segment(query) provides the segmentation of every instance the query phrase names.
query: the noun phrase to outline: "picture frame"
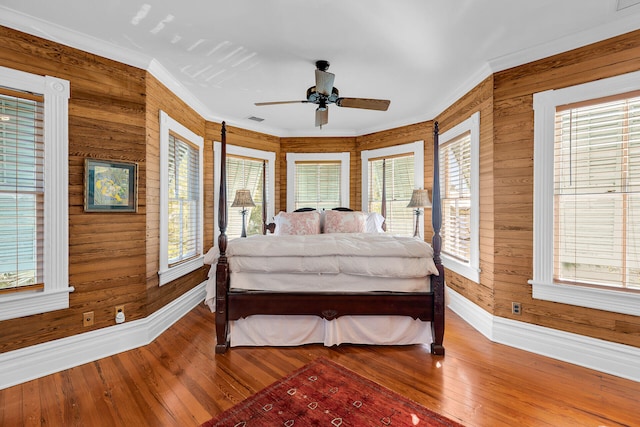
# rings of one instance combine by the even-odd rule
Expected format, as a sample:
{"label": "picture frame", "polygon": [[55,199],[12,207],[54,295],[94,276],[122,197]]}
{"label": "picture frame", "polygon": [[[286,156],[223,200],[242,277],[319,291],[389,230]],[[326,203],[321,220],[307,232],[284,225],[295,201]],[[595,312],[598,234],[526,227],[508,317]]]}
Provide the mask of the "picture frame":
{"label": "picture frame", "polygon": [[84,212],[137,212],[137,182],[138,164],[134,162],[125,162],[85,158],[84,185]]}

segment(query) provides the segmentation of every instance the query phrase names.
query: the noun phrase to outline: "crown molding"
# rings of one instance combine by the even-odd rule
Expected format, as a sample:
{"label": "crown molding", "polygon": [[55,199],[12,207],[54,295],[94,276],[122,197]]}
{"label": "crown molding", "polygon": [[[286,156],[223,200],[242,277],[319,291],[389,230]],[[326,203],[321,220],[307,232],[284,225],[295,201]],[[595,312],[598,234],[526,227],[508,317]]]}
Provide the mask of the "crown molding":
{"label": "crown molding", "polygon": [[502,71],[514,67],[549,57],[558,54],[582,47],[640,29],[640,21],[637,16],[627,16],[590,29],[585,31],[578,32],[562,38],[538,45],[489,60],[488,65],[492,73]]}

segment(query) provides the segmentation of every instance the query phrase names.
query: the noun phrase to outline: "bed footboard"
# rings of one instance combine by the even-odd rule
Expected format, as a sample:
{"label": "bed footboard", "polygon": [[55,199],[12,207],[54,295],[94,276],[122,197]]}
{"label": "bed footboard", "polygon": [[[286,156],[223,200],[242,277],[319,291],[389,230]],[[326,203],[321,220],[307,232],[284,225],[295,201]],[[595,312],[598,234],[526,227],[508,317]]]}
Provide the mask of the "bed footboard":
{"label": "bed footboard", "polygon": [[246,291],[244,292],[231,292],[228,296],[228,306],[227,319],[231,321],[253,315],[313,315],[329,320],[348,315],[358,316],[379,315],[399,315],[427,321],[433,319],[434,315],[433,306],[434,296],[431,292],[425,293],[392,293],[382,292],[360,293],[315,293],[301,292],[291,293],[256,291]]}

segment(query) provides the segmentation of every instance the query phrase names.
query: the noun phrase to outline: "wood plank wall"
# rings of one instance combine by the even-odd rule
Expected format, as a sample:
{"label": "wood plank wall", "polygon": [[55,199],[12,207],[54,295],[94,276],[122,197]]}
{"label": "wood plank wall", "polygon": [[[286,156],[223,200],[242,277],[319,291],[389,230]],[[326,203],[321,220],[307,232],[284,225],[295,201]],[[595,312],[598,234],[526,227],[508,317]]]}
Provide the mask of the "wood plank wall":
{"label": "wood plank wall", "polygon": [[[145,72],[128,66],[17,31],[0,27],[0,65],[31,73],[59,77],[70,81],[71,95],[69,102],[69,280],[75,291],[70,294],[70,308],[1,322],[0,353],[72,335],[115,324],[115,305],[126,304],[126,314],[129,319],[144,317],[146,313],[145,274],[146,155],[145,120]],[[84,213],[83,205],[84,158],[90,158],[139,162],[138,198],[138,213]],[[95,326],[86,328],[82,327],[82,313],[86,311],[95,311]]]}
{"label": "wood plank wall", "polygon": [[494,159],[493,136],[493,77],[489,77],[438,116],[440,135],[467,119],[476,112],[480,112],[480,157],[479,161],[480,189],[480,270],[480,283],[475,283],[451,271],[447,272],[447,285],[488,312],[493,313],[494,297],[493,293],[494,281],[494,233],[493,204],[494,182],[493,171]]}
{"label": "wood plank wall", "polygon": [[[69,102],[69,280],[75,291],[70,294],[70,308],[1,322],[0,353],[113,325],[116,305],[124,305],[127,321],[144,318],[206,279],[206,267],[159,288],[157,275],[159,254],[159,110],[163,109],[197,134],[205,135],[205,120],[145,71],[0,26],[0,65],[31,73],[59,77],[70,81],[71,95]],[[138,162],[138,211],[134,213],[84,213],[83,206],[84,158]],[[94,311],[95,323],[92,327],[82,327],[82,312]],[[209,162],[208,170],[212,171],[211,140],[205,148],[205,162]],[[211,231],[205,238],[205,250],[211,246],[213,235]],[[212,231],[212,208],[208,208],[208,229]],[[205,179],[205,191],[211,193],[212,179]]]}
{"label": "wood plank wall", "polygon": [[[494,105],[494,238],[494,314],[552,328],[640,347],[640,317],[632,316],[531,299],[531,287],[526,281],[532,278],[533,224],[533,93],[570,86],[640,70],[640,30],[618,37],[500,72],[495,74]],[[523,314],[517,317],[511,314],[511,301],[521,301]]]}
{"label": "wood plank wall", "polygon": [[[160,219],[160,128],[159,116],[161,109],[172,118],[196,134],[205,137],[205,119],[171,92],[154,77],[147,73],[146,78],[146,145],[147,183],[146,240],[146,313],[148,315],[156,311],[205,280],[209,269],[208,265],[160,287],[158,272],[159,267],[160,245],[159,239]],[[211,194],[213,187],[213,180],[208,171],[212,171],[212,144],[211,140],[205,140],[204,149],[204,165],[205,169],[204,186],[204,195]],[[204,229],[204,253],[212,246],[213,237],[211,224],[213,208],[205,208]]]}

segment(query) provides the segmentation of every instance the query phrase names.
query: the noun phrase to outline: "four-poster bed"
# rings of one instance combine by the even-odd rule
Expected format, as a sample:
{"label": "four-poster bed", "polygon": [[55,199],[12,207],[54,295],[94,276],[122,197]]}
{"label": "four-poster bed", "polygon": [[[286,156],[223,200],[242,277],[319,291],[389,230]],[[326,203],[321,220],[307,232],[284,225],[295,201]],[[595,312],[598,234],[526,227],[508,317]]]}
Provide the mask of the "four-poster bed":
{"label": "four-poster bed", "polygon": [[[432,216],[434,234],[431,247],[421,240],[390,235],[386,233],[338,233],[313,236],[256,236],[229,242],[226,234],[227,220],[226,157],[226,127],[223,121],[221,133],[221,155],[218,223],[220,231],[217,250],[219,254],[215,271],[216,353],[224,353],[230,345],[230,324],[239,331],[246,320],[254,319],[259,326],[272,325],[256,334],[285,336],[285,330],[311,322],[323,330],[338,327],[337,341],[324,339],[325,346],[345,342],[371,344],[388,342],[382,337],[369,337],[386,332],[393,336],[399,330],[399,343],[423,343],[428,337],[433,355],[443,355],[444,315],[444,269],[440,259],[441,237],[441,210],[439,184],[438,143],[438,124],[434,122],[434,170]],[[276,344],[243,344],[242,338],[237,345],[296,345],[300,343],[324,341],[314,332],[300,342],[275,339]],[[339,266],[335,272],[329,267],[330,274],[307,270],[308,264],[324,263],[333,259]],[[417,272],[402,278],[387,275],[390,269],[400,270],[401,275],[405,272],[404,261],[415,267]],[[266,191],[263,186],[263,233],[275,231],[275,224],[266,224]],[[346,330],[365,330],[367,337],[351,339],[348,332],[344,334],[340,327]],[[288,273],[291,265],[302,266],[291,275],[280,274],[278,262],[287,266]],[[338,248],[337,252],[326,252],[325,241]],[[324,288],[324,279],[334,282],[328,288]],[[355,248],[358,253],[350,253],[346,248]],[[346,215],[357,215],[362,213],[340,212]],[[301,215],[319,215],[313,211]],[[266,273],[255,273],[262,267]],[[274,324],[264,323],[268,320],[275,320]],[[262,286],[266,281],[274,284]],[[244,264],[247,272],[240,270]]]}

